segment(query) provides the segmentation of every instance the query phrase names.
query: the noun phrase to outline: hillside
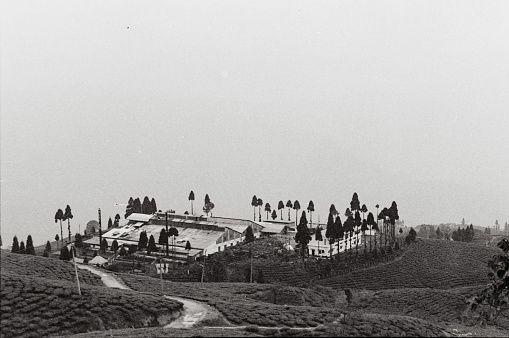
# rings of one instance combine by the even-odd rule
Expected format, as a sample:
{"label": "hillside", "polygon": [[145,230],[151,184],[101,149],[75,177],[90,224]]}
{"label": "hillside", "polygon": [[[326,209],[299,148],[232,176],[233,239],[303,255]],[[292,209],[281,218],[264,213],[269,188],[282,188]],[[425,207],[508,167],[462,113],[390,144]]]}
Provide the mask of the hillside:
{"label": "hillside", "polygon": [[[19,254],[15,254],[2,250],[1,253],[1,268],[2,274],[9,273],[24,276],[38,277],[55,280],[63,280],[73,282],[75,282],[75,272],[72,263],[67,261],[62,261],[57,259],[38,256]],[[78,273],[81,283],[98,286],[103,286],[100,277],[88,271],[78,270]]]}
{"label": "hillside", "polygon": [[489,271],[487,261],[495,254],[499,252],[495,249],[474,244],[439,240],[420,240],[411,246],[398,260],[370,268],[355,271],[351,273],[318,280],[318,284],[335,288],[348,288],[373,290],[407,288],[430,288],[447,289],[457,287],[486,284],[488,280],[487,275]]}
{"label": "hillside", "polygon": [[0,337],[40,337],[58,334],[65,335],[74,333],[130,327],[158,326],[180,315],[182,303],[157,297],[151,294],[106,288],[98,276],[88,271],[79,270],[82,294],[80,297],[75,280],[74,268],[71,263],[49,258],[10,253],[2,251],[0,258],[1,266],[0,294],[1,298],[0,311],[1,318]]}

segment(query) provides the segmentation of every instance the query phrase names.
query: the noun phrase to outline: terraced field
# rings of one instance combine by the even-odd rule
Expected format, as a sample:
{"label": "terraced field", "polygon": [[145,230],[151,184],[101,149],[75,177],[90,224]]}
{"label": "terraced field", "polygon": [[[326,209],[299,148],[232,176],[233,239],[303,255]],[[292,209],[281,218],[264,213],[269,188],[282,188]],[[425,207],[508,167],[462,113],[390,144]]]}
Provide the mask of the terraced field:
{"label": "terraced field", "polygon": [[441,289],[486,284],[488,280],[487,275],[489,271],[487,262],[498,250],[473,244],[454,242],[449,242],[438,240],[421,240],[411,246],[407,252],[397,261],[368,269],[358,270],[351,273],[324,279],[317,281],[318,284],[335,288],[348,288],[373,290],[407,288],[434,288]]}
{"label": "terraced field", "polygon": [[[2,250],[1,253],[1,265],[2,273],[11,273],[26,276],[38,277],[56,280],[63,280],[75,282],[75,273],[74,268],[71,262],[37,256],[29,255],[15,254]],[[98,286],[103,286],[101,279],[96,275],[88,271],[78,270],[78,273],[81,283]]]}
{"label": "terraced field", "polygon": [[[472,286],[448,290],[421,288],[392,289],[376,291],[355,291],[352,309],[373,313],[407,316],[424,319],[433,322],[447,323],[458,322],[465,309],[467,299],[473,296],[479,291],[479,287]],[[339,299],[341,303],[347,303],[343,299]]]}
{"label": "terraced field", "polygon": [[82,287],[82,295],[79,296],[76,285],[70,282],[53,280],[36,277],[23,276],[2,272],[1,277],[0,295],[2,300],[0,308],[2,322],[0,333],[1,337],[41,337],[58,334],[65,335],[74,333],[130,327],[136,327],[157,326],[169,321],[180,314],[182,303],[157,297],[150,294],[145,294],[124,290],[111,289],[86,285]]}

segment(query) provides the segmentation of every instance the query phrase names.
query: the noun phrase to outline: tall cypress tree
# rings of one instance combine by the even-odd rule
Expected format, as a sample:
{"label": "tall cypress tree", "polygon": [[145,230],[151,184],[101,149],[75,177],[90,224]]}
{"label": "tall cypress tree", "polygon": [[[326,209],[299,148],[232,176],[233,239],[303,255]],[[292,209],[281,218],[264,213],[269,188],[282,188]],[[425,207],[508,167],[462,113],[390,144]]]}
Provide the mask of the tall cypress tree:
{"label": "tall cypress tree", "polygon": [[318,247],[318,254],[319,258],[321,258],[320,249],[320,242],[323,241],[322,230],[320,226],[318,225],[316,229],[315,236],[315,240],[317,241]]}
{"label": "tall cypress tree", "polygon": [[140,234],[138,245],[138,249],[141,250],[147,247],[148,239],[146,231],[142,231]]}
{"label": "tall cypress tree", "polygon": [[309,229],[307,226],[308,222],[307,221],[306,213],[307,212],[303,211],[300,219],[299,224],[297,227],[297,232],[295,236],[295,241],[300,244],[301,253],[302,259],[304,262],[304,257],[307,250],[307,248],[308,244],[311,239],[311,237]]}
{"label": "tall cypress tree", "polygon": [[20,244],[19,249],[19,253],[22,254],[26,254],[26,252],[25,245],[23,241],[21,241]]}
{"label": "tall cypress tree", "polygon": [[125,218],[126,219],[131,215],[134,211],[133,212],[134,201],[132,197],[130,197],[128,203],[126,207]]}
{"label": "tall cypress tree", "polygon": [[151,235],[148,242],[148,246],[147,248],[148,252],[157,252],[158,250],[157,245],[156,247],[155,239],[153,235]]}
{"label": "tall cypress tree", "polygon": [[43,253],[43,257],[49,257],[49,254],[50,256],[52,250],[50,241],[48,240],[46,244],[45,249]]}
{"label": "tall cypress tree", "polygon": [[158,244],[161,245],[165,245],[168,239],[167,240],[166,231],[164,228],[162,228],[158,239]]}
{"label": "tall cypress tree", "polygon": [[73,217],[73,213],[72,215],[71,209],[69,205],[67,205],[65,210],[64,217],[64,221],[67,220],[68,222],[68,232],[69,242],[71,242],[71,234],[70,223],[70,219],[74,218]]}
{"label": "tall cypress tree", "polygon": [[151,214],[153,214],[157,212],[157,206],[156,202],[154,198],[152,198],[150,202],[151,210]]}
{"label": "tall cypress tree", "polygon": [[[62,242],[62,247],[63,245],[63,235],[62,222],[64,219],[64,214],[62,210],[63,209],[58,209],[55,215],[55,223],[58,221],[60,221],[60,225],[61,233],[60,238]],[[56,241],[58,242],[58,240]],[[58,245],[58,243],[56,244]]]}
{"label": "tall cypress tree", "polygon": [[17,236],[14,236],[13,239],[13,245],[12,243],[11,253],[19,253],[20,249],[20,247]]}
{"label": "tall cypress tree", "polygon": [[339,246],[340,240],[342,240],[344,236],[343,226],[339,215],[338,215],[335,220],[334,225],[336,237],[337,245],[337,255],[338,261],[339,263],[340,255],[340,250]]}
{"label": "tall cypress tree", "polygon": [[68,248],[67,245],[66,245],[62,247],[60,251],[60,260],[68,261],[70,258],[70,253]]}
{"label": "tall cypress tree", "polygon": [[332,212],[329,212],[328,221],[327,221],[325,237],[328,238],[330,247],[329,250],[330,258],[332,261],[332,246],[334,242],[337,235],[336,234],[336,229],[334,225],[334,221]]}
{"label": "tall cypress tree", "polygon": [[253,230],[251,226],[248,226],[247,230],[246,228],[245,243],[250,243],[254,241],[254,235]]}
{"label": "tall cypress tree", "polygon": [[111,217],[109,217],[108,224],[108,229],[114,228],[113,227],[113,222]]}
{"label": "tall cypress tree", "polygon": [[141,207],[141,213],[146,214],[151,214],[151,204],[149,199],[148,196],[145,196]]}
{"label": "tall cypress tree", "polygon": [[290,215],[290,211],[293,207],[292,201],[290,200],[288,200],[286,204],[286,206],[288,209],[288,221],[292,220],[291,219]]}
{"label": "tall cypress tree", "polygon": [[296,227],[297,225],[298,211],[299,211],[301,207],[299,201],[297,200],[295,200],[293,204],[293,208],[296,212]]}
{"label": "tall cypress tree", "polygon": [[131,214],[134,213],[142,213],[142,207],[141,202],[139,198],[136,198],[133,202],[132,210]]}
{"label": "tall cypress tree", "polygon": [[281,199],[278,203],[278,210],[282,210],[280,212],[281,220],[283,220],[283,217],[282,212],[285,206],[284,207],[284,203]]}
{"label": "tall cypress tree", "polygon": [[34,245],[33,246],[33,241],[31,235],[28,235],[26,245],[26,254],[35,255],[36,255]]}

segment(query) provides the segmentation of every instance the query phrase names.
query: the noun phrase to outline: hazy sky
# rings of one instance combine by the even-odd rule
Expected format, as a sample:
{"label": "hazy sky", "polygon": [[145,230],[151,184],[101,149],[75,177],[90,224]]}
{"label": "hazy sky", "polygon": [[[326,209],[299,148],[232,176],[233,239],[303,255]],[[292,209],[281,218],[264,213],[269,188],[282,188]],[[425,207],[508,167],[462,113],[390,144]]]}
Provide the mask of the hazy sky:
{"label": "hazy sky", "polygon": [[276,208],[278,200],[299,200],[304,209],[310,199],[324,222],[331,202],[343,213],[355,191],[370,210],[397,201],[401,218],[408,225],[465,221],[484,226],[509,221],[509,1],[500,1],[156,1],[1,1],[0,20],[1,193],[1,232],[4,245],[10,245],[14,234],[24,241],[29,232],[40,245],[61,231],[53,219],[56,209],[71,205],[73,233],[103,210],[103,222],[126,209],[114,203],[126,203],[130,196],[155,198],[159,209],[189,210],[188,193],[193,189],[196,195],[195,207],[201,208],[206,192],[215,204],[214,215],[252,218],[251,197],[255,194]]}

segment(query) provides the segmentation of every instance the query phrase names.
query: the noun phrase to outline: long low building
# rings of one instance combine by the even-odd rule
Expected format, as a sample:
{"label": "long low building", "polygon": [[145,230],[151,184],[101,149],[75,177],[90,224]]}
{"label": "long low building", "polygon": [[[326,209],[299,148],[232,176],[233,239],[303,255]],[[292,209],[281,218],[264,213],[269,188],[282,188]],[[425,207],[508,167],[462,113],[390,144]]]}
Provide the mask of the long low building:
{"label": "long low building", "polygon": [[[252,228],[255,237],[277,233],[284,234],[293,222],[258,222],[242,219],[219,217],[211,217],[157,212],[151,215],[134,213],[127,217],[127,225],[110,229],[101,236],[107,240],[109,247],[115,239],[120,246],[124,244],[129,245],[138,243],[141,232],[146,231],[148,239],[152,234],[157,244],[162,229],[173,227],[177,229],[179,234],[172,243],[170,238],[170,249],[177,259],[184,259],[188,257],[195,258],[202,255],[208,255],[224,250],[229,247],[236,245],[244,241],[248,227]],[[99,247],[99,238],[97,236],[84,242],[95,247]],[[185,247],[188,240],[191,245],[192,250],[186,251]],[[158,245],[160,252],[165,250],[165,246]]]}

